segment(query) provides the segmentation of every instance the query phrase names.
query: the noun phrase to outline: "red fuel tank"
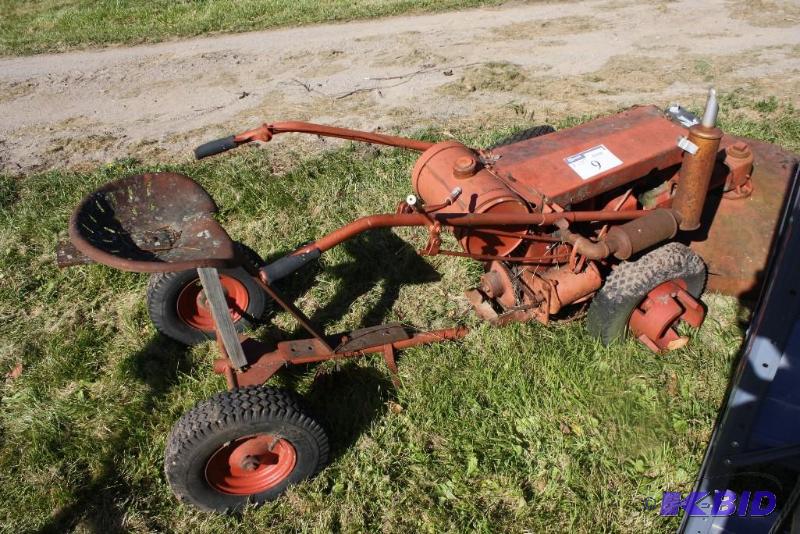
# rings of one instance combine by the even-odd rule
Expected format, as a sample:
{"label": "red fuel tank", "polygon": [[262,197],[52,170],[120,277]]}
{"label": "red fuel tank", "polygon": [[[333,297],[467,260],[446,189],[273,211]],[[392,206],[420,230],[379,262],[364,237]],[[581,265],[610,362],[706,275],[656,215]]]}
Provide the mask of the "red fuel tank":
{"label": "red fuel tank", "polygon": [[[478,155],[471,149],[456,141],[448,141],[434,144],[420,156],[413,169],[412,180],[414,191],[424,204],[432,206],[445,202],[456,187],[461,188],[461,193],[452,205],[441,208],[437,213],[499,213],[522,214],[529,213],[528,204],[510,189],[497,177],[481,165]],[[464,229],[455,234],[465,251],[471,254],[490,255],[509,255],[523,240],[514,236],[489,234],[476,229]],[[526,226],[514,227],[505,226],[492,229],[524,236]]]}
{"label": "red fuel tank", "polygon": [[565,208],[638,180],[649,174],[670,169],[677,173],[677,166],[682,162],[683,152],[677,145],[678,138],[687,135],[687,130],[667,119],[662,111],[654,106],[636,107],[564,130],[493,149],[491,154],[499,158],[492,168],[498,175],[515,181],[515,188],[521,195],[541,195]]}

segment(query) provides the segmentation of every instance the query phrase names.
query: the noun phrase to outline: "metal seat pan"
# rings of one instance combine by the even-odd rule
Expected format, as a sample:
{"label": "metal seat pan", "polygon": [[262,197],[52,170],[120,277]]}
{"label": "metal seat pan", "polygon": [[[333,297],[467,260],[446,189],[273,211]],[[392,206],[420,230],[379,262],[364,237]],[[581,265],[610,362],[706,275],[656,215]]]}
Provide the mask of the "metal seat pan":
{"label": "metal seat pan", "polygon": [[176,173],[155,173],[132,176],[108,183],[87,196],[72,214],[69,229],[70,240],[79,251],[95,261],[120,270],[138,272],[169,272],[204,267],[224,268],[236,265],[236,250],[233,242],[224,229],[213,217],[218,208],[210,195],[190,177]]}

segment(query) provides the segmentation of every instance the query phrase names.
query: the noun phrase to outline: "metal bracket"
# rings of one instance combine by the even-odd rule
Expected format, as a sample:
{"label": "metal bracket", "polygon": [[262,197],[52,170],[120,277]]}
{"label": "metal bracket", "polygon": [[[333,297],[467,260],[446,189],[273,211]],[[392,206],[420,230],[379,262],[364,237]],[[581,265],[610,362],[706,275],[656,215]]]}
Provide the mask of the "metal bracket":
{"label": "metal bracket", "polygon": [[202,285],[216,326],[217,334],[221,339],[224,348],[230,360],[237,369],[245,368],[248,363],[237,332],[229,311],[223,288],[216,268],[196,268]]}
{"label": "metal bracket", "polygon": [[69,241],[64,241],[57,244],[56,253],[56,261],[59,268],[65,268],[70,266],[95,263],[93,260],[81,252]]}
{"label": "metal bracket", "polygon": [[392,382],[395,387],[399,388],[401,384],[400,383],[398,370],[396,362],[396,357],[393,345],[390,343],[383,346],[383,356],[389,370]]}
{"label": "metal bracket", "polygon": [[678,147],[692,155],[694,155],[698,152],[699,148],[697,145],[684,136],[678,138],[677,145]]}
{"label": "metal bracket", "polygon": [[339,353],[352,352],[375,346],[389,343],[393,343],[397,341],[409,339],[410,336],[400,323],[393,323],[363,328],[351,331],[336,349],[335,352]]}
{"label": "metal bracket", "polygon": [[428,240],[424,248],[420,252],[421,255],[428,255],[433,256],[439,254],[441,243],[441,239],[440,235],[441,231],[441,223],[437,221],[428,228],[429,232]]}

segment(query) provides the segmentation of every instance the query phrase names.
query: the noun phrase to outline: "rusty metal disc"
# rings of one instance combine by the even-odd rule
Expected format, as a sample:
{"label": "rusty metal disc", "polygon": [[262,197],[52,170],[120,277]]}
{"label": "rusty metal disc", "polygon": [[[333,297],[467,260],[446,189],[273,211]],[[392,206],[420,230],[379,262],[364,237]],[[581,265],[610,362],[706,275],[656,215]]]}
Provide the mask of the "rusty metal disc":
{"label": "rusty metal disc", "polygon": [[291,474],[297,462],[297,454],[294,446],[286,440],[267,434],[261,434],[238,439],[223,446],[213,454],[207,463],[205,471],[205,477],[210,486],[220,492],[232,495],[252,495],[264,492],[280,484]]}
{"label": "rusty metal disc", "polygon": [[721,189],[710,192],[702,218],[703,223],[700,229],[687,234],[690,247],[702,257],[708,266],[708,289],[714,291],[755,301],[759,293],[773,243],[776,227],[779,223],[787,190],[794,174],[798,172],[798,156],[776,145],[744,138],[734,138],[747,142],[753,151],[755,166],[751,177],[753,188],[751,196],[739,199],[723,199]]}

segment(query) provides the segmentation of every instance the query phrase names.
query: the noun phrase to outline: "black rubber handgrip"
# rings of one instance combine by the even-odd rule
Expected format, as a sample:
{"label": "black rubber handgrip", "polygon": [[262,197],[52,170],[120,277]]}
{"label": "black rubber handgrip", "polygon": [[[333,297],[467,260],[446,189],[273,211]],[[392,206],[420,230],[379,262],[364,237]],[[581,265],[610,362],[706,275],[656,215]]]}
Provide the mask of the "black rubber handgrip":
{"label": "black rubber handgrip", "polygon": [[308,252],[303,254],[292,255],[281,258],[261,268],[261,270],[267,275],[267,280],[271,283],[281,279],[296,271],[308,263],[320,257],[322,252],[316,248]]}
{"label": "black rubber handgrip", "polygon": [[236,147],[235,136],[231,135],[231,136],[219,139],[205,143],[197,147],[194,151],[195,156],[198,160],[203,158],[221,153]]}

